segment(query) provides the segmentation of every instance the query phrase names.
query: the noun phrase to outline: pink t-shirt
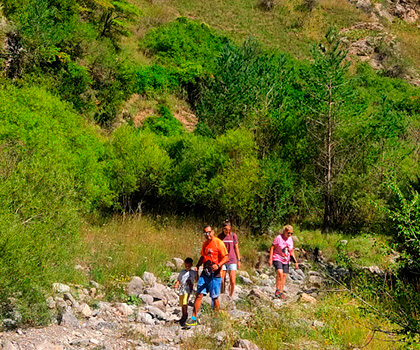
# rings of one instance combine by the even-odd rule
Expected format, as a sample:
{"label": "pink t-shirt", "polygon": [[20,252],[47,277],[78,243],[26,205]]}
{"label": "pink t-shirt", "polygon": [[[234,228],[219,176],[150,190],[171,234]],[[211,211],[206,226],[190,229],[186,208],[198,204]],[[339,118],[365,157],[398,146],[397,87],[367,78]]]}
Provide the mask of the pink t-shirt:
{"label": "pink t-shirt", "polygon": [[290,237],[286,240],[283,239],[282,235],[278,235],[274,240],[272,244],[274,246],[273,257],[273,261],[279,261],[284,264],[288,264],[290,260],[290,254],[294,247],[292,238]]}

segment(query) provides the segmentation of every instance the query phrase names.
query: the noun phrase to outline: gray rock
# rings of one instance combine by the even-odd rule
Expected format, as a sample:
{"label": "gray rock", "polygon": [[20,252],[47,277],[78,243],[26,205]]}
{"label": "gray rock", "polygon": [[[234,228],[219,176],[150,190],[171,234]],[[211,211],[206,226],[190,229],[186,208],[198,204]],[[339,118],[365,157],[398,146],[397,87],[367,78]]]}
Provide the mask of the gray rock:
{"label": "gray rock", "polygon": [[88,318],[92,316],[92,311],[88,304],[84,303],[83,302],[80,306],[79,304],[78,310],[83,316]]}
{"label": "gray rock", "polygon": [[391,23],[393,22],[393,17],[385,8],[382,3],[375,3],[374,8],[374,10],[375,14],[386,19]]}
{"label": "gray rock", "polygon": [[164,312],[158,308],[153,306],[146,306],[146,310],[155,318],[159,319],[160,320],[167,320],[168,317],[165,312]]}
{"label": "gray rock", "polygon": [[233,318],[238,319],[243,319],[245,320],[251,317],[252,315],[251,313],[243,311],[236,309],[234,309],[229,311],[229,315]]}
{"label": "gray rock", "polygon": [[7,318],[2,320],[2,323],[5,328],[5,329],[10,330],[15,329],[17,326],[17,322],[15,320]]}
{"label": "gray rock", "polygon": [[260,300],[268,302],[270,299],[267,295],[260,290],[261,289],[254,288],[249,292],[248,297],[250,297],[252,299]]}
{"label": "gray rock", "polygon": [[317,288],[321,288],[322,284],[323,284],[323,280],[322,278],[318,276],[313,275],[309,277],[309,280],[310,284]]}
{"label": "gray rock", "polygon": [[7,340],[4,343],[3,348],[1,349],[6,350],[18,350],[18,349],[11,341]]}
{"label": "gray rock", "polygon": [[224,342],[227,337],[227,336],[226,332],[222,331],[215,333],[213,337],[214,337],[214,340],[215,338],[217,342],[222,343]]}
{"label": "gray rock", "polygon": [[316,328],[321,328],[325,327],[325,323],[322,322],[317,320],[314,320],[312,323],[312,325]]}
{"label": "gray rock", "polygon": [[144,293],[153,297],[154,301],[159,300],[164,300],[166,299],[164,294],[162,290],[156,284],[155,286],[150,288],[146,288],[144,291]]}
{"label": "gray rock", "polygon": [[63,349],[63,347],[62,346],[58,346],[52,343],[47,341],[43,341],[43,342],[38,344],[35,346],[35,350],[54,350]]}
{"label": "gray rock", "polygon": [[163,300],[159,300],[154,302],[153,301],[152,306],[153,306],[158,308],[164,312],[166,312],[166,304]]}
{"label": "gray rock", "polygon": [[249,285],[249,284],[253,284],[253,283],[250,278],[246,277],[242,275],[240,275],[239,274],[238,279],[241,283]]}
{"label": "gray rock", "polygon": [[356,4],[356,7],[361,9],[363,11],[367,13],[370,13],[372,10],[372,5],[370,1],[371,0],[358,0]]}
{"label": "gray rock", "polygon": [[238,278],[240,276],[242,276],[247,278],[251,278],[250,277],[247,271],[242,270],[238,270],[237,273]]}
{"label": "gray rock", "polygon": [[367,269],[373,274],[383,274],[384,272],[377,266],[369,266]]}
{"label": "gray rock", "polygon": [[167,261],[165,265],[166,267],[172,270],[177,270],[177,269],[174,263],[173,263],[169,261]]}
{"label": "gray rock", "polygon": [[183,259],[177,258],[173,258],[172,260],[177,270],[182,270],[184,267],[184,263]]}
{"label": "gray rock", "polygon": [[144,272],[143,276],[142,277],[143,280],[145,285],[153,287],[156,283],[157,279],[156,278],[152,273],[148,272]]}
{"label": "gray rock", "polygon": [[69,286],[64,284],[58,283],[54,283],[53,286],[53,291],[57,293],[63,293],[70,292],[70,290],[71,290]]}
{"label": "gray rock", "polygon": [[254,350],[259,350],[259,347],[255,344],[248,340],[244,339],[239,339],[234,343],[234,347],[241,348],[239,349]]}
{"label": "gray rock", "polygon": [[70,305],[77,308],[79,305],[79,304],[69,292],[65,292],[63,298],[66,301],[68,301],[72,304]]}
{"label": "gray rock", "polygon": [[119,313],[126,317],[131,315],[135,312],[133,310],[128,304],[124,303],[118,303],[117,302],[116,307]]}
{"label": "gray rock", "polygon": [[70,345],[72,345],[79,346],[88,347],[90,343],[90,339],[85,338],[83,339],[75,339],[70,341]]}
{"label": "gray rock", "polygon": [[140,277],[136,276],[133,276],[127,287],[127,291],[129,296],[133,295],[137,297],[138,296],[141,294],[143,294],[144,282]]}
{"label": "gray rock", "polygon": [[99,289],[103,289],[104,287],[95,281],[93,280],[91,280],[90,283],[93,287],[99,290]]}
{"label": "gray rock", "polygon": [[290,278],[295,281],[303,281],[305,279],[305,275],[302,270],[298,270],[292,269],[290,271]]}
{"label": "gray rock", "polygon": [[146,305],[151,305],[154,301],[154,299],[152,295],[142,294],[138,296]]}
{"label": "gray rock", "polygon": [[62,310],[67,308],[68,306],[68,305],[64,300],[63,298],[57,297],[55,298],[55,302],[57,309]]}
{"label": "gray rock", "polygon": [[146,312],[139,311],[136,316],[136,321],[140,323],[143,323],[147,325],[154,325],[155,323],[153,319],[152,315]]}
{"label": "gray rock", "polygon": [[74,328],[78,328],[80,327],[79,323],[77,319],[71,311],[72,310],[63,310],[58,316],[58,324],[64,326],[72,327]]}
{"label": "gray rock", "polygon": [[51,296],[46,299],[47,307],[50,309],[54,309],[56,308],[56,304],[53,298]]}

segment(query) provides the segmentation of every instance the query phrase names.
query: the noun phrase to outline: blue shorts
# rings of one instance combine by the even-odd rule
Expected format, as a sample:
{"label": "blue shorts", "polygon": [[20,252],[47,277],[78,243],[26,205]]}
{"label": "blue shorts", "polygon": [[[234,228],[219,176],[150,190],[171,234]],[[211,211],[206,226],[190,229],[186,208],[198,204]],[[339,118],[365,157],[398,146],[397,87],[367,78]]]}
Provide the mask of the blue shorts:
{"label": "blue shorts", "polygon": [[221,286],[222,278],[220,277],[205,276],[201,275],[198,281],[197,288],[197,294],[201,294],[206,295],[209,293],[211,298],[214,299],[218,298],[219,295],[221,290]]}

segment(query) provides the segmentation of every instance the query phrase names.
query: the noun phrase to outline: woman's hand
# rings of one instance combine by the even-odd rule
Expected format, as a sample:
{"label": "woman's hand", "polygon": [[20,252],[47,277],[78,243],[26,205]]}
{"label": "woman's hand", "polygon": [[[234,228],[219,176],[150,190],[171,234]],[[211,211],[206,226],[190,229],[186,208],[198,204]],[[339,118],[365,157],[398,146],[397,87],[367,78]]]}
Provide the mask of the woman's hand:
{"label": "woman's hand", "polygon": [[298,270],[299,268],[299,266],[297,262],[295,264],[295,269]]}
{"label": "woman's hand", "polygon": [[237,268],[240,269],[241,267],[241,261],[238,260],[237,263]]}
{"label": "woman's hand", "polygon": [[272,259],[269,259],[268,263],[270,267],[271,265],[272,267],[273,262]]}

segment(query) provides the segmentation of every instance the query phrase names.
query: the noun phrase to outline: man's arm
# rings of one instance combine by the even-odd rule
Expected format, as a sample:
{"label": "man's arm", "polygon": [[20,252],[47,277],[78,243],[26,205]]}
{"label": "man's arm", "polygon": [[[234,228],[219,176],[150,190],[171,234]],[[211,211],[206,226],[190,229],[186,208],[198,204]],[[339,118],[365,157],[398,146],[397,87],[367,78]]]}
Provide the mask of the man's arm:
{"label": "man's arm", "polygon": [[226,254],[219,262],[218,264],[214,263],[213,262],[212,269],[213,272],[217,270],[223,266],[229,259],[228,254]]}

